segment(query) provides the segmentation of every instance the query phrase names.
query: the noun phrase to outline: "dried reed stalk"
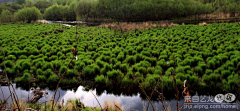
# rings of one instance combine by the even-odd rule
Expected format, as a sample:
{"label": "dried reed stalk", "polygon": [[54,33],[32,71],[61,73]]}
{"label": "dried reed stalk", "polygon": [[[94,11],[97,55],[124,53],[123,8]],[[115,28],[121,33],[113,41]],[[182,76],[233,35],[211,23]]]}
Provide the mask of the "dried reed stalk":
{"label": "dried reed stalk", "polygon": [[85,87],[83,87],[89,90],[93,95],[97,101],[99,105],[101,107],[101,111],[103,109],[99,101],[96,96],[89,88]]}
{"label": "dried reed stalk", "polygon": [[[159,78],[153,90],[152,91],[150,98],[151,99],[155,89],[156,89],[157,86],[159,81],[160,81],[160,78]],[[149,101],[147,107],[146,111],[148,111],[149,105]]]}
{"label": "dried reed stalk", "polygon": [[[5,77],[8,83],[8,87],[10,92],[10,97],[11,95],[12,101],[14,101],[15,101],[17,105],[17,109],[20,111],[21,111],[20,106],[19,108],[18,97],[16,94],[15,88],[13,86],[11,82],[12,81],[9,81],[6,70],[5,59],[5,54],[3,50],[1,48],[0,50],[3,54],[4,59],[3,57],[4,61],[4,66],[5,72],[4,70],[5,74]],[[12,85],[13,91],[12,93],[11,87]],[[14,100],[12,99],[14,98]]]}
{"label": "dried reed stalk", "polygon": [[140,88],[147,98],[151,105],[153,109],[153,111],[155,111],[155,109],[150,99],[141,85],[138,79],[131,73],[131,74],[138,83],[140,87]]}
{"label": "dried reed stalk", "polygon": [[57,87],[56,85],[56,89],[54,93],[54,99],[53,97],[52,107],[51,111],[53,111],[54,103],[55,98],[56,94],[56,92],[57,92],[61,81],[66,73],[68,68],[70,64],[74,58],[76,56],[74,56],[76,51],[74,49],[74,51],[73,50],[72,48],[71,52],[73,51],[73,53],[74,53],[72,59],[71,60],[68,64],[66,69],[65,70],[65,71],[62,75],[59,81],[58,82]]}

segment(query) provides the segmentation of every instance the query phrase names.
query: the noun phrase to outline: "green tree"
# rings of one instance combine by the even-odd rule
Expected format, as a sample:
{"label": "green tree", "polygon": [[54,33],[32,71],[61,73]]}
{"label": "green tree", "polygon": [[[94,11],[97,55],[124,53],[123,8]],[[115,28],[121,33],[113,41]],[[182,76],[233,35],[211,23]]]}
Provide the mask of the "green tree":
{"label": "green tree", "polygon": [[1,19],[0,18],[1,22],[9,22],[13,20],[13,16],[12,13],[8,10],[3,10],[1,13],[1,17],[0,15]]}
{"label": "green tree", "polygon": [[55,4],[57,5],[53,5],[45,10],[44,14],[44,18],[48,20],[67,20],[68,16],[67,18],[69,7],[68,5],[64,6],[63,5],[59,5]]}
{"label": "green tree", "polygon": [[240,1],[238,0],[230,0],[230,1],[226,8],[227,8],[227,12],[231,13],[230,14],[230,17],[235,17],[235,13],[239,13],[240,11]]}
{"label": "green tree", "polygon": [[90,12],[92,7],[91,4],[91,2],[89,1],[79,1],[77,4],[76,8],[76,12],[78,16],[80,16],[83,20],[87,20],[90,16]]}
{"label": "green tree", "polygon": [[16,0],[16,3],[21,5],[22,4],[23,4],[27,1],[25,0]]}
{"label": "green tree", "polygon": [[69,5],[75,0],[53,0],[53,2],[59,5]]}
{"label": "green tree", "polygon": [[14,12],[14,17],[16,21],[21,21],[29,23],[32,21],[35,21],[41,18],[41,14],[39,10],[35,7],[30,7],[32,8],[25,8],[18,10],[15,14]]}
{"label": "green tree", "polygon": [[53,3],[51,1],[47,0],[39,0],[35,2],[34,6],[38,8],[42,14],[43,13],[45,12],[43,11],[47,10],[45,9],[53,5]]}
{"label": "green tree", "polygon": [[33,7],[35,2],[31,0],[26,0],[24,5],[22,6],[29,7]]}

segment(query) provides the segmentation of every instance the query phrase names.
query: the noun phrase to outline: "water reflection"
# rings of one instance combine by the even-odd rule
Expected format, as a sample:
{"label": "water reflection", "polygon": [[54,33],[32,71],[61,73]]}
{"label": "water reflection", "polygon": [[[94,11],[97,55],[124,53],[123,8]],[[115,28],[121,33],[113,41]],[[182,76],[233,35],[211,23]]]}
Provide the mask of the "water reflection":
{"label": "water reflection", "polygon": [[[86,91],[83,86],[79,86],[78,88],[70,90],[64,90],[61,88],[59,88],[55,99],[60,101],[64,99],[65,104],[67,100],[71,99],[75,100],[76,99],[80,99],[80,101],[84,103],[86,106],[95,107],[99,107],[98,103],[93,94],[95,94],[99,101],[102,107],[103,105],[104,107],[104,101],[108,101],[113,103],[115,101],[119,103],[125,110],[140,110],[140,111],[144,109],[145,106],[145,109],[149,101],[144,100],[141,96],[143,94],[137,93],[127,96],[123,94],[114,95],[116,94],[110,94],[105,90],[99,94],[97,89],[92,90],[92,94],[90,91]],[[13,84],[16,89],[17,94],[20,99],[24,98],[25,103],[27,101],[28,97],[29,91],[21,89],[20,87],[16,87],[16,84]],[[177,100],[174,99],[170,100],[165,100],[164,103],[166,107],[170,106],[172,110],[176,110],[176,101]],[[41,98],[38,102],[43,102],[49,100],[53,97],[54,92],[47,88],[42,91],[46,91],[50,94],[46,97]],[[153,106],[159,110],[163,109],[162,108],[162,106],[161,102],[153,101]],[[2,86],[5,98],[10,96],[10,94],[7,86]],[[210,110],[217,111],[231,111],[240,110],[238,109],[212,109]],[[183,105],[185,103],[184,102],[183,98],[181,98],[179,103],[179,107]],[[194,111],[199,111],[206,110],[202,108],[200,109],[194,109]],[[184,109],[182,111],[187,111],[190,109]],[[3,98],[3,96],[1,93],[0,97]],[[151,106],[149,106],[150,110],[152,110]],[[208,100],[208,97],[205,97],[206,100]],[[30,99],[32,96],[30,93]],[[9,101],[11,101],[11,98],[9,98]],[[237,108],[240,108],[239,104]],[[198,95],[197,93],[194,95]],[[31,89],[30,92],[31,93]]]}

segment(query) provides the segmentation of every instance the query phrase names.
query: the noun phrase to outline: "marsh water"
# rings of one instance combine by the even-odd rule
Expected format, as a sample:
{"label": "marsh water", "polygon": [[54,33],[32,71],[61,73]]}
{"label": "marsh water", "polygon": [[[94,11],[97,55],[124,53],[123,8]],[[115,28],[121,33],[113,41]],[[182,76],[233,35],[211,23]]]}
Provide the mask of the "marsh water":
{"label": "marsh water", "polygon": [[[61,88],[60,87],[58,91],[55,99],[60,101],[61,102],[64,98],[64,103],[65,105],[66,101],[72,99],[72,100],[79,99],[85,106],[94,107],[99,107],[99,105],[97,101],[94,96],[95,94],[101,105],[102,106],[104,106],[105,101],[111,102],[112,103],[115,101],[119,103],[122,108],[123,106],[125,110],[138,110],[140,111],[147,107],[148,102],[146,99],[142,99],[141,95],[140,93],[130,94],[124,95],[126,94],[118,94],[110,93],[106,90],[103,89],[103,93],[101,90],[100,92],[96,89],[87,92],[83,86],[80,86],[75,89],[69,89],[65,90]],[[227,105],[227,103],[219,103],[215,102],[207,101],[208,100],[210,100],[209,95],[205,95],[204,100],[206,100],[204,104],[208,106],[203,106],[203,103],[202,103],[192,104],[193,105],[198,105],[198,107],[193,109],[195,110],[193,111],[200,111],[210,109],[216,111],[234,111],[239,110],[240,106],[237,102],[231,103],[237,107],[232,108],[219,108],[211,109],[209,104],[214,105]],[[32,90],[28,91],[16,86],[16,84],[13,84],[16,89],[16,92],[19,98],[26,102],[29,100],[27,99],[33,96],[31,92],[34,90]],[[42,103],[49,100],[53,97],[54,91],[50,90],[47,88],[41,90],[44,91],[48,92],[48,95],[41,98],[41,99],[37,102]],[[166,107],[171,107],[171,110],[176,110],[176,99],[173,99],[169,100],[165,100],[164,103]],[[5,97],[6,99],[7,97],[9,102],[10,100],[11,102],[11,98],[9,98],[10,94],[7,86],[2,86],[2,89]],[[155,109],[161,110],[163,109],[162,105],[160,101],[153,101],[153,106],[154,104]],[[181,98],[179,103],[179,107],[181,107],[184,103],[184,98]],[[186,106],[183,110],[189,110]],[[194,94],[198,96],[198,93],[197,92]],[[0,97],[3,98],[3,96],[1,93]],[[150,105],[150,110],[152,110],[151,106]],[[166,98],[168,98],[167,95]]]}

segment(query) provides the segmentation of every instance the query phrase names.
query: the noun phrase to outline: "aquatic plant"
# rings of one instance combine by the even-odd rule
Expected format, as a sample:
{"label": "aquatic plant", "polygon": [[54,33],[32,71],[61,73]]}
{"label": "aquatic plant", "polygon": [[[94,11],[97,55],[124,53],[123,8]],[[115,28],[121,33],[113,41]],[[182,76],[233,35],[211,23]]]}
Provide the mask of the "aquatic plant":
{"label": "aquatic plant", "polygon": [[58,77],[56,74],[51,74],[51,76],[47,79],[47,83],[51,83],[52,84],[57,83],[59,78]]}
{"label": "aquatic plant", "polygon": [[105,79],[104,75],[97,75],[94,80],[96,81],[94,82],[100,83],[104,83],[104,79]]}
{"label": "aquatic plant", "polygon": [[53,69],[53,64],[50,62],[45,62],[43,65],[43,70],[49,69]]}

